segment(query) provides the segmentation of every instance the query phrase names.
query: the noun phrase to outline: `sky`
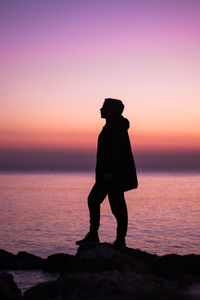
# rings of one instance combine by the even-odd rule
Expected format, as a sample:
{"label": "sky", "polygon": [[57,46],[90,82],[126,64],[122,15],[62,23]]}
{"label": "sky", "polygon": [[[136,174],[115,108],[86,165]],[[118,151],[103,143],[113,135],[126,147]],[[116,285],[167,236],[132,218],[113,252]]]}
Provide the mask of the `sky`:
{"label": "sky", "polygon": [[120,99],[125,103],[124,116],[129,119],[131,126],[129,133],[135,155],[154,155],[174,154],[175,162],[179,153],[183,163],[186,159],[184,155],[192,156],[193,165],[199,164],[200,138],[200,1],[196,0],[79,0],[33,0],[0,0],[0,150],[4,155],[0,162],[10,160],[15,152],[20,154],[29,153],[29,161],[35,152],[57,153],[61,152],[68,153],[68,161],[76,161],[70,157],[71,153],[95,154],[98,134],[105,122],[100,116],[100,109],[105,98],[110,97]]}

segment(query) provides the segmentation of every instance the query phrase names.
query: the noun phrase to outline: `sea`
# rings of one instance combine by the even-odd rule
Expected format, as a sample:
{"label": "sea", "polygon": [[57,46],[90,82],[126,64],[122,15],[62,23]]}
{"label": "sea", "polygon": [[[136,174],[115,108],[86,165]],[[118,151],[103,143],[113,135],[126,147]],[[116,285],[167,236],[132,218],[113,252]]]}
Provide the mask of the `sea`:
{"label": "sea", "polygon": [[[95,174],[90,171],[71,172],[22,171],[0,172],[0,248],[15,254],[22,250],[45,258],[56,253],[62,253],[75,254],[77,250],[76,240],[83,238],[89,229],[89,216],[87,204],[87,198],[95,180]],[[189,171],[140,171],[138,175],[139,184],[137,189],[125,192],[129,220],[127,238],[127,246],[136,249],[159,255],[174,253],[181,255],[192,254],[200,254],[200,173]],[[101,242],[113,242],[116,236],[116,221],[111,211],[107,197],[101,205],[101,223],[99,233]],[[42,281],[51,280],[57,276],[39,271],[11,271],[19,287],[24,291],[31,286]]]}

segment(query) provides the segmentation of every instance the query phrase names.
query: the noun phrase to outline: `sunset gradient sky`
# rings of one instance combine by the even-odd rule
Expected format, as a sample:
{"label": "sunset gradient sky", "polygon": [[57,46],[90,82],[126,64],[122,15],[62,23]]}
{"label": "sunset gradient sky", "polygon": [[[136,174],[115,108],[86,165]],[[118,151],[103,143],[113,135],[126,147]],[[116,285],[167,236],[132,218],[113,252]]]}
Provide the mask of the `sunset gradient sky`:
{"label": "sunset gradient sky", "polygon": [[52,151],[56,150],[87,152],[95,151],[98,134],[104,124],[98,112],[105,97],[123,99],[125,106],[124,114],[131,122],[130,136],[135,153],[145,153],[159,151],[170,152],[200,152],[200,1],[196,0],[84,0],[18,0],[0,1],[0,24],[1,30],[0,45],[0,86],[0,148],[4,151],[10,150],[27,151],[45,150]]}

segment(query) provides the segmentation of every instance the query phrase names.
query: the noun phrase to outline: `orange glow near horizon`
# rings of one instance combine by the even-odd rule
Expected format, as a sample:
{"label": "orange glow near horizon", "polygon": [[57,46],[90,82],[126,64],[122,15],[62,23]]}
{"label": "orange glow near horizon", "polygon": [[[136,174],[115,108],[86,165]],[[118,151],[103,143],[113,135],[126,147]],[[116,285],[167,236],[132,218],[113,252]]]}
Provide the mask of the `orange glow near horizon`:
{"label": "orange glow near horizon", "polygon": [[[16,149],[35,150],[33,149],[42,150],[64,150],[87,151],[95,151],[97,146],[97,141],[99,132],[97,129],[93,131],[81,129],[72,131],[62,130],[46,131],[48,130],[21,131],[1,131],[0,148],[3,149]],[[133,149],[136,152],[161,151],[178,151],[182,152],[187,151],[198,151],[200,148],[200,140],[198,134],[184,134],[169,132],[146,132],[131,130],[129,130],[129,134]]]}

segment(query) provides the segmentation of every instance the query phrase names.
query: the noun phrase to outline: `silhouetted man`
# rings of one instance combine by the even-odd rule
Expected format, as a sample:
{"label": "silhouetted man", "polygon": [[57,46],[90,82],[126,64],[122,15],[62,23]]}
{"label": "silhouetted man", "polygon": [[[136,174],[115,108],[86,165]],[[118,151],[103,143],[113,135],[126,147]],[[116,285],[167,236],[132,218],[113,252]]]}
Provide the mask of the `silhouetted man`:
{"label": "silhouetted man", "polygon": [[88,197],[88,204],[90,215],[90,229],[87,235],[83,239],[76,242],[77,245],[99,243],[98,231],[100,223],[100,205],[108,194],[108,197],[112,212],[117,220],[117,237],[113,244],[114,246],[121,247],[126,247],[125,238],[127,231],[128,220],[127,209],[124,196],[124,192],[138,187],[137,178],[135,166],[128,134],[129,121],[121,115],[124,108],[122,101],[117,99],[107,98],[104,103],[101,109],[101,117],[106,119],[106,123],[101,132],[98,138],[98,143],[96,169],[96,181]]}

